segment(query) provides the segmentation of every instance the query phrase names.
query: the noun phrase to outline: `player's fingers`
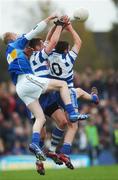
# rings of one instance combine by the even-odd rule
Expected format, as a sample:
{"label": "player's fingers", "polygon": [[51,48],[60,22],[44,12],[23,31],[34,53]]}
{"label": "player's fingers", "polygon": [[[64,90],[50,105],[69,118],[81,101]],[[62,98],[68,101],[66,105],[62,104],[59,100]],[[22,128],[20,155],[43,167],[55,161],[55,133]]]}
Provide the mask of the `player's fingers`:
{"label": "player's fingers", "polygon": [[66,16],[64,18],[65,23],[68,22],[69,18],[70,17]]}
{"label": "player's fingers", "polygon": [[65,28],[68,28],[68,25],[70,25],[70,18],[67,18],[66,22],[65,23]]}
{"label": "player's fingers", "polygon": [[67,15],[61,16],[60,20],[61,19],[65,24],[68,20],[68,16]]}

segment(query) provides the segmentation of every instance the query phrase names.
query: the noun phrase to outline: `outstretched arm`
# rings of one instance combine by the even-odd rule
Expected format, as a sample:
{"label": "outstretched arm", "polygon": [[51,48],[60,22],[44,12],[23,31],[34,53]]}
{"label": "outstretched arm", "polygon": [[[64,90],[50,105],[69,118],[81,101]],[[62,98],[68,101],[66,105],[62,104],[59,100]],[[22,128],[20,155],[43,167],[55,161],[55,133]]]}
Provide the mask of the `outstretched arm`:
{"label": "outstretched arm", "polygon": [[[59,40],[62,30],[65,25],[65,23],[67,23],[69,19],[68,16],[64,15],[66,16],[63,16],[55,22],[55,24],[56,26],[52,28],[48,35],[48,39],[50,39],[48,46],[45,48],[45,52],[48,54],[54,49]],[[55,32],[54,30],[55,28]]]}
{"label": "outstretched arm", "polygon": [[[48,33],[46,37],[46,40],[44,41],[49,42],[56,28],[56,23],[55,21],[54,23],[55,25],[52,27],[51,28]],[[66,22],[67,24],[69,20],[68,16],[64,15],[66,16],[62,16],[60,20],[66,24]],[[62,31],[64,27],[65,26],[63,26]]]}
{"label": "outstretched arm", "polygon": [[35,28],[33,28],[30,32],[25,35],[26,39],[29,40],[30,40],[36,36],[46,28],[47,24],[50,20],[52,20],[56,18],[56,16],[49,16],[49,17],[37,24]]}
{"label": "outstretched arm", "polygon": [[70,23],[66,28],[66,30],[70,32],[72,35],[74,41],[74,45],[73,45],[72,49],[77,55],[81,47],[82,42],[79,36]]}
{"label": "outstretched arm", "polygon": [[56,25],[55,25],[52,27],[51,28],[48,33],[46,37],[46,40],[45,41],[49,42],[56,28]]}
{"label": "outstretched arm", "polygon": [[62,28],[62,26],[60,25],[58,25],[55,30],[50,40],[48,45],[45,49],[45,52],[48,54],[54,49],[56,45],[59,40],[61,34]]}

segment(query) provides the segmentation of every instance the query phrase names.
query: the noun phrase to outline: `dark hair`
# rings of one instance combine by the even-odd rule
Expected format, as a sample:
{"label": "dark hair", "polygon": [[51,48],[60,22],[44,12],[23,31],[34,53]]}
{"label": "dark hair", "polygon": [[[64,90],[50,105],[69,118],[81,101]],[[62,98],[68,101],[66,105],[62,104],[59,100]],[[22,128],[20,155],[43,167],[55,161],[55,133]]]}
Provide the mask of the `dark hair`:
{"label": "dark hair", "polygon": [[39,38],[33,38],[33,39],[29,41],[29,45],[31,48],[35,48],[37,45],[41,45],[41,40],[43,39]]}
{"label": "dark hair", "polygon": [[59,41],[55,47],[55,50],[56,52],[61,54],[64,53],[65,50],[68,50],[69,46],[69,43],[65,41]]}

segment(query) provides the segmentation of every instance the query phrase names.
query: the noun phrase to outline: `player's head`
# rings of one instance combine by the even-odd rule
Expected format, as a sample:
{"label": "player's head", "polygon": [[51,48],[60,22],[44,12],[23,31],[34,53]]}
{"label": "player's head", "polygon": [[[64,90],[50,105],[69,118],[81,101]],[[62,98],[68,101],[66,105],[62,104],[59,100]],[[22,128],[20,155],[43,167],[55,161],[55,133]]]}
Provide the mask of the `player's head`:
{"label": "player's head", "polygon": [[24,50],[25,55],[26,54],[29,59],[31,55],[32,55],[33,51],[38,51],[42,50],[44,46],[43,42],[41,38],[33,38],[33,39],[28,42],[30,43],[28,43],[26,48]]}
{"label": "player's head", "polygon": [[33,39],[29,41],[29,47],[34,49],[34,51],[38,51],[43,49],[44,45],[44,44],[41,38],[33,38]]}
{"label": "player's head", "polygon": [[11,32],[6,32],[3,36],[4,43],[7,44],[11,41],[13,41],[17,39],[18,38],[18,34]]}
{"label": "player's head", "polygon": [[65,41],[59,41],[55,47],[55,51],[60,54],[67,53],[69,49],[69,43]]}

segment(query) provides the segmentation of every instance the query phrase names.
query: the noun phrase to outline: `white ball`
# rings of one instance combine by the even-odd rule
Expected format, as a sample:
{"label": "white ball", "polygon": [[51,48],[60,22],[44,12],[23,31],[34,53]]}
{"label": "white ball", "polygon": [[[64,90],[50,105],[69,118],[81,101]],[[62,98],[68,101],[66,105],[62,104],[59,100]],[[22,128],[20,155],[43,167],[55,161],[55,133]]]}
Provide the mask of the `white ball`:
{"label": "white ball", "polygon": [[89,13],[87,9],[81,8],[75,11],[73,17],[74,15],[75,20],[76,18],[77,20],[82,22],[87,20],[89,16]]}

